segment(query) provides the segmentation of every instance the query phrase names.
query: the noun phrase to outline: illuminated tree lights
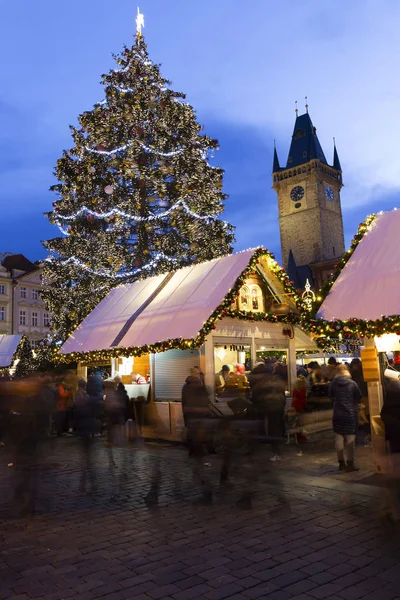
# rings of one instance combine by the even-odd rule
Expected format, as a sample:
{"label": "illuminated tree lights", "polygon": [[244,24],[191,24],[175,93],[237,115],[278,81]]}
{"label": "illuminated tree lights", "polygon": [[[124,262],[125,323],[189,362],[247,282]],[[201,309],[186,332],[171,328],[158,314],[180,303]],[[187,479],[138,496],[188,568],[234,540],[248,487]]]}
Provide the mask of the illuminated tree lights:
{"label": "illuminated tree lights", "polygon": [[225,196],[222,191],[223,170],[208,163],[212,151],[218,148],[218,142],[201,133],[193,108],[184,101],[185,95],[169,89],[169,82],[161,76],[159,67],[149,59],[143,36],[138,31],[134,45],[115,57],[118,66],[102,77],[106,98],[78,117],[79,127],[70,127],[75,147],[64,153],[57,163],[55,173],[59,182],[51,188],[59,195],[47,217],[51,223],[58,225],[63,235],[44,242],[50,254],[44,266],[44,281],[48,288],[42,293],[48,309],[53,315],[52,326],[58,339],[63,340],[99,302],[113,286],[125,280],[154,275],[231,253],[234,238],[232,226],[219,219],[224,207]]}
{"label": "illuminated tree lights", "polygon": [[122,347],[83,353],[72,353],[65,355],[59,355],[61,361],[70,362],[80,361],[87,362],[105,361],[112,357],[125,356],[139,356],[145,354],[162,352],[172,349],[194,349],[202,346],[206,338],[212,330],[216,328],[218,320],[225,317],[237,318],[248,321],[260,321],[276,323],[300,324],[301,317],[299,313],[290,313],[286,315],[276,315],[272,313],[256,313],[236,310],[232,306],[247,278],[254,273],[254,270],[261,257],[268,260],[268,268],[277,278],[282,285],[285,297],[290,296],[299,310],[302,305],[302,300],[293,287],[286,272],[275,260],[274,255],[263,248],[258,248],[254,253],[246,268],[241,274],[220,304],[205,323],[196,337],[192,339],[177,338],[161,341],[154,344],[140,347]]}

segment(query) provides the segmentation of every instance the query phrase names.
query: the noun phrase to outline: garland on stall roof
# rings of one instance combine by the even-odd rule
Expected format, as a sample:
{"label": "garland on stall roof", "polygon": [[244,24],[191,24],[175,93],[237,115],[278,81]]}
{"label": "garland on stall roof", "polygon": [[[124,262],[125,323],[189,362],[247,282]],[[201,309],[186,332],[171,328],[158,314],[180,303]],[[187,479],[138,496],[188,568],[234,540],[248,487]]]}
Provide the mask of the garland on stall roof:
{"label": "garland on stall roof", "polygon": [[137,347],[124,347],[81,353],[77,352],[59,356],[61,362],[90,362],[103,361],[113,358],[125,356],[140,356],[144,354],[164,352],[171,349],[194,349],[202,346],[210,332],[216,328],[216,322],[226,316],[248,321],[261,321],[275,323],[285,323],[294,324],[300,322],[300,315],[291,313],[284,315],[276,315],[272,313],[257,313],[241,311],[233,309],[232,305],[245,281],[253,272],[261,257],[270,259],[269,269],[278,279],[283,287],[285,296],[292,298],[299,309],[302,305],[302,300],[293,287],[285,270],[277,263],[273,254],[261,247],[256,249],[247,266],[238,278],[221,303],[211,315],[195,338],[191,339],[177,338],[158,342],[154,344]]}

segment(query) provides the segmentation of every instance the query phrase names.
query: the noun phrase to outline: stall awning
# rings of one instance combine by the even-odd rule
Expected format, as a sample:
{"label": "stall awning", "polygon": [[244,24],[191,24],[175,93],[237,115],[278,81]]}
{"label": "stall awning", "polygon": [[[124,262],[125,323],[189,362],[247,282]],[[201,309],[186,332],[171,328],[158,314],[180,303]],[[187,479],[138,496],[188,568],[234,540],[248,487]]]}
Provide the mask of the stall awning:
{"label": "stall awning", "polygon": [[[111,291],[87,317],[61,348],[61,353],[86,352],[109,349],[119,346],[124,347],[140,347],[175,338],[194,339],[213,312],[221,302],[249,263],[256,250],[249,250],[183,268],[171,274],[164,274],[117,287]],[[134,322],[128,323],[134,316]],[[152,301],[146,305],[150,297]]]}
{"label": "stall awning", "polygon": [[[268,271],[268,262],[271,258],[268,252],[256,248],[179,269],[175,272],[161,275],[117,287],[110,292],[88,316],[62,346],[61,353],[65,354],[80,353],[131,347],[141,348],[175,339],[194,340],[208,320],[224,299],[253,259],[265,261],[264,265],[273,284],[283,292],[283,288],[274,274]],[[287,297],[288,301],[296,311],[295,301]]]}
{"label": "stall awning", "polygon": [[377,215],[355,250],[332,287],[330,292],[317,313],[317,318],[328,320],[345,320],[353,318],[365,320],[375,320],[385,316],[400,315],[400,210],[396,210]]}
{"label": "stall awning", "polygon": [[21,340],[22,335],[18,334],[12,335],[2,334],[4,335],[0,335],[0,368],[10,367],[12,363],[13,357]]}

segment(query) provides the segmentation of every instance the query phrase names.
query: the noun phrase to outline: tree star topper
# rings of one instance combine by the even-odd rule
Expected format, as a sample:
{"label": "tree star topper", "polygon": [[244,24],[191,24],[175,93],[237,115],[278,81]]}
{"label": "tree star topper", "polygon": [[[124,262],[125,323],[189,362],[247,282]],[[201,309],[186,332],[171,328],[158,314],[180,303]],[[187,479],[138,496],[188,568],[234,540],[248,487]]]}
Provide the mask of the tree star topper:
{"label": "tree star topper", "polygon": [[140,9],[138,6],[137,10],[136,25],[137,33],[138,35],[142,35],[142,27],[144,27],[144,16],[141,12],[140,14]]}

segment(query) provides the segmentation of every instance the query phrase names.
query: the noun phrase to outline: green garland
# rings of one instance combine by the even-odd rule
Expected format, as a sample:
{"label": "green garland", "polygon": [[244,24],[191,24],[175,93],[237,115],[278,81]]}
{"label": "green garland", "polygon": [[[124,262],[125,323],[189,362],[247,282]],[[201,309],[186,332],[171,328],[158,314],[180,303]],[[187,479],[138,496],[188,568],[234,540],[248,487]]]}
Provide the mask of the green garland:
{"label": "green garland", "polygon": [[256,249],[250,261],[220,304],[205,323],[196,337],[192,339],[177,338],[139,347],[126,347],[81,353],[72,353],[65,355],[59,355],[60,362],[89,362],[104,361],[113,357],[132,356],[140,356],[144,354],[164,352],[171,349],[194,349],[202,346],[210,332],[216,328],[216,322],[224,317],[230,317],[248,321],[259,321],[275,323],[285,323],[294,324],[300,322],[300,314],[290,313],[286,315],[276,315],[272,313],[253,313],[232,309],[232,305],[245,281],[253,272],[260,258],[270,259],[269,269],[278,279],[282,285],[285,295],[291,297],[294,301],[298,310],[302,310],[302,300],[295,290],[285,270],[277,263],[273,254],[261,247]]}

